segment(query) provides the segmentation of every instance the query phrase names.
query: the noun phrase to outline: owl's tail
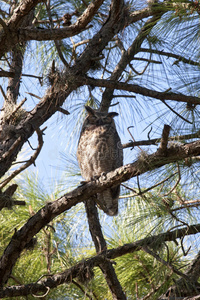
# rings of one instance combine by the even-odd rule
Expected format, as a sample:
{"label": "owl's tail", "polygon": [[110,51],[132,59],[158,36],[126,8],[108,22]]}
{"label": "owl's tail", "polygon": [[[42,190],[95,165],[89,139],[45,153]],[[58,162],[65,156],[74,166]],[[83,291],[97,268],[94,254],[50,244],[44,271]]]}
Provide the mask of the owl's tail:
{"label": "owl's tail", "polygon": [[118,200],[120,192],[120,185],[117,186],[113,187],[112,187],[106,190],[99,194],[97,194],[97,197],[98,203],[105,213],[109,215],[110,216],[114,216],[118,214]]}

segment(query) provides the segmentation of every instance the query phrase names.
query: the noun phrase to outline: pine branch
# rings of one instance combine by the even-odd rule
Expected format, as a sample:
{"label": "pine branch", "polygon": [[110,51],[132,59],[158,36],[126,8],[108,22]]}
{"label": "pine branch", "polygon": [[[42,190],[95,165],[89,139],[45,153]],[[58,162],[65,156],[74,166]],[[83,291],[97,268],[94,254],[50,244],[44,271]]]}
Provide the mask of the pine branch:
{"label": "pine branch", "polygon": [[142,247],[151,247],[156,242],[163,243],[169,241],[175,241],[180,238],[185,236],[192,235],[196,234],[200,232],[200,224],[196,224],[181,228],[176,230],[158,234],[158,235],[145,238],[132,243],[126,244],[122,246],[108,250],[93,257],[85,259],[85,260],[80,262],[68,269],[63,272],[52,275],[48,274],[46,279],[41,280],[36,283],[33,283],[25,285],[12,286],[6,287],[0,290],[0,297],[3,298],[8,297],[25,296],[33,293],[36,294],[40,292],[45,293],[48,289],[52,289],[62,284],[70,283],[74,278],[78,277],[87,270],[87,272],[92,273],[93,268],[105,263],[109,260],[122,256],[126,254],[131,253],[142,250]]}

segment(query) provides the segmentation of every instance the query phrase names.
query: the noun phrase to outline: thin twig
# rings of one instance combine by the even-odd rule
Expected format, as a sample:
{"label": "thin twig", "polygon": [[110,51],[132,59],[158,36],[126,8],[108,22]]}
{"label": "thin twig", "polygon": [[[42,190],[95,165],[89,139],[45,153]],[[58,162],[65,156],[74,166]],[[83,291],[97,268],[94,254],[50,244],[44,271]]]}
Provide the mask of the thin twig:
{"label": "thin twig", "polygon": [[0,90],[2,94],[5,101],[7,101],[7,99],[6,95],[3,90],[2,86],[0,84]]}
{"label": "thin twig", "polygon": [[184,237],[184,235],[181,239],[181,247],[184,257],[185,255],[186,257],[189,252],[191,248],[191,247],[190,245],[187,251],[185,251],[183,243]]}
{"label": "thin twig", "polygon": [[42,98],[32,93],[28,92],[25,92],[28,94],[40,100],[42,99]]}
{"label": "thin twig", "polygon": [[[131,132],[130,133],[130,128],[133,128],[135,126],[129,126],[127,129],[133,141],[135,142],[135,140]],[[138,145],[138,147],[142,152],[142,150]]]}
{"label": "thin twig", "polygon": [[93,300],[93,296],[92,298],[83,288],[79,283],[74,280],[72,280],[72,283],[78,287],[82,292],[84,295],[85,297],[86,295],[88,299]]}
{"label": "thin twig", "polygon": [[[146,300],[152,296],[150,295],[154,295],[156,291],[157,292],[160,288],[162,288],[164,283],[162,281],[162,283],[150,292],[145,296],[142,298],[140,299],[142,300]],[[170,280],[168,279],[172,276],[173,272],[172,270],[170,274],[165,276],[165,281]]]}
{"label": "thin twig", "polygon": [[[46,127],[42,130],[37,129],[36,132],[38,136],[38,146],[35,152],[27,162],[16,170],[14,171],[13,172],[13,173],[0,183],[0,189],[7,185],[8,183],[9,182],[20,173],[30,166],[31,164],[35,164],[35,161],[39,154],[42,148],[43,144],[43,140],[42,136],[43,132],[46,128]],[[21,142],[21,139],[20,140]]]}
{"label": "thin twig", "polygon": [[58,111],[59,111],[66,115],[67,115],[71,114],[66,110],[60,107],[59,106]]}
{"label": "thin twig", "polygon": [[184,121],[190,124],[192,124],[194,123],[186,119],[174,110],[171,106],[167,104],[165,100],[161,100],[169,109]]}
{"label": "thin twig", "polygon": [[173,53],[167,52],[161,50],[160,52],[160,50],[152,49],[142,48],[142,47],[140,48],[141,52],[147,52],[158,54],[162,56],[172,57],[176,59],[178,60],[176,61],[181,61],[185,63],[187,63],[191,65],[199,66],[199,62],[198,61],[196,62],[179,55]]}

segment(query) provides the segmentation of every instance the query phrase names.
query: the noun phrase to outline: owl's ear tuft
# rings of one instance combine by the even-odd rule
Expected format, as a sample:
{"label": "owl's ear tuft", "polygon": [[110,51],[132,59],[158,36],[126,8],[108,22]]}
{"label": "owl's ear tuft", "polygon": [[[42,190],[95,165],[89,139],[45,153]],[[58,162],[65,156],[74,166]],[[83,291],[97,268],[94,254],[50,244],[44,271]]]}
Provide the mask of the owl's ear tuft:
{"label": "owl's ear tuft", "polygon": [[85,106],[85,108],[88,114],[90,115],[94,115],[94,111],[91,107],[87,106]]}
{"label": "owl's ear tuft", "polygon": [[108,116],[112,118],[114,118],[114,117],[119,115],[119,114],[115,112],[111,112],[107,114],[109,115]]}

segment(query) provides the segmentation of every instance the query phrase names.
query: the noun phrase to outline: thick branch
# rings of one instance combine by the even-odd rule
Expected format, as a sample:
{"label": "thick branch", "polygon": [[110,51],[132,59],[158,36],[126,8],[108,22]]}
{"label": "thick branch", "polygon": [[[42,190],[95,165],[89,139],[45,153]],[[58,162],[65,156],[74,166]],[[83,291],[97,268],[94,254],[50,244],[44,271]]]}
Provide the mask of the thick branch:
{"label": "thick branch", "polygon": [[27,222],[23,227],[14,234],[0,261],[0,285],[6,282],[10,275],[12,269],[21,252],[34,235],[38,233],[41,229],[57,216],[63,212],[70,209],[73,206],[80,202],[88,199],[99,192],[101,192],[114,184],[117,185],[131,178],[170,163],[181,160],[185,158],[200,155],[200,139],[198,141],[182,145],[175,145],[166,150],[166,156],[159,155],[159,151],[141,158],[131,164],[126,165],[106,174],[106,181],[105,176],[101,176],[97,181],[93,181],[79,187],[55,201],[53,202],[49,202],[32,217]]}
{"label": "thick branch", "polygon": [[[70,283],[72,279],[73,279],[80,275],[80,271],[82,273],[84,269],[90,271],[96,266],[98,266],[108,260],[117,258],[126,254],[141,250],[143,246],[150,246],[157,242],[163,243],[169,241],[175,241],[180,238],[188,235],[192,235],[196,234],[200,232],[200,224],[196,224],[198,225],[193,225],[172,231],[167,232],[154,236],[145,238],[132,243],[126,244],[122,246],[108,250],[95,256],[80,262],[75,265],[69,269],[65,270],[64,272],[49,276],[45,279],[41,280],[36,284],[31,284],[19,286],[12,286],[3,288],[0,292],[0,298],[9,297],[24,296],[28,295],[32,293],[46,292],[47,288],[55,288],[60,285],[66,283]],[[190,275],[187,273],[188,277]]]}

